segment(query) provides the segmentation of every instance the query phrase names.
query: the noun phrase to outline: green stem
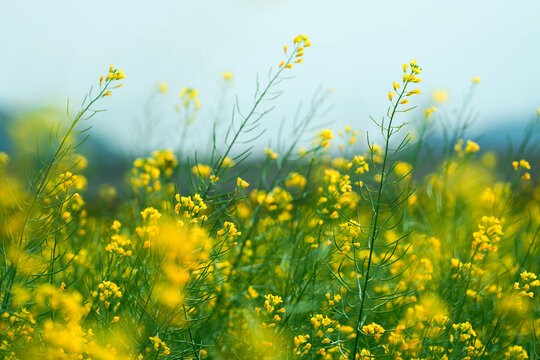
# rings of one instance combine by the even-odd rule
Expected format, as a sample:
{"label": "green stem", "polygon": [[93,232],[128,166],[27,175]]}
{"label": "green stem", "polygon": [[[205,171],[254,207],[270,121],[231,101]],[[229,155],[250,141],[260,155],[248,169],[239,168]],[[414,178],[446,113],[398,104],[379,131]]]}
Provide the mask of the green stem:
{"label": "green stem", "polygon": [[[260,103],[264,98],[270,89],[274,84],[286,67],[286,66],[290,64],[295,55],[298,48],[303,43],[299,43],[291,53],[285,64],[281,66],[274,76],[269,82],[255,103],[235,134],[230,145],[227,148],[225,153],[218,162],[217,168],[213,169],[213,174],[219,177],[219,173],[227,156],[228,156],[231,151],[233,146],[242,132],[244,128],[248,123],[252,116],[254,115],[257,108]],[[202,198],[205,199],[213,184],[213,182],[210,182],[203,193]]]}
{"label": "green stem", "polygon": [[[377,228],[381,201],[385,182],[386,168],[390,143],[390,138],[392,134],[392,123],[401,99],[405,93],[409,80],[407,80],[404,85],[402,90],[393,108],[387,128],[385,143],[385,148],[382,167],[381,170],[381,177],[377,197],[376,205],[372,215],[372,223],[370,226],[369,240],[368,242],[370,251],[369,254],[366,271],[364,275],[364,283],[360,291],[361,302],[358,317],[355,341],[351,359],[355,360],[358,349],[358,344],[360,335],[360,331],[364,314],[365,302],[369,280],[375,241],[378,235]],[[356,251],[355,253],[355,262],[356,260]]]}

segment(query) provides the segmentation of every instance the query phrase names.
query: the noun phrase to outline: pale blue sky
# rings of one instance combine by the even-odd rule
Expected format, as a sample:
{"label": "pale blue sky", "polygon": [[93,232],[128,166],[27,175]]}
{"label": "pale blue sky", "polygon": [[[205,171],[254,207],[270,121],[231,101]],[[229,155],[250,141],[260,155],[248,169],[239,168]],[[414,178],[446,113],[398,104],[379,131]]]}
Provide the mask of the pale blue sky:
{"label": "pale blue sky", "polygon": [[208,117],[218,92],[216,82],[223,70],[231,70],[235,75],[233,91],[247,108],[253,93],[256,73],[265,74],[282,59],[282,45],[290,43],[296,33],[307,33],[313,45],[305,54],[304,63],[294,69],[295,78],[282,87],[287,91],[278,103],[279,107],[266,121],[271,125],[294,110],[298,102],[308,100],[319,85],[335,89],[332,100],[333,110],[326,120],[335,121],[335,128],[348,124],[361,129],[372,129],[368,115],[382,116],[387,106],[386,95],[393,80],[399,80],[401,64],[415,58],[423,68],[420,103],[428,105],[430,92],[438,87],[448,89],[454,99],[460,99],[469,87],[472,76],[483,77],[475,97],[475,106],[480,114],[478,126],[488,128],[495,123],[529,119],[540,105],[540,97],[537,86],[540,82],[540,1],[410,1],[272,0],[154,1],[5,1],[0,2],[0,106],[11,108],[28,105],[56,104],[63,106],[67,97],[77,100],[111,63],[123,68],[127,76],[122,89],[101,104],[109,110],[95,119],[93,132],[126,146],[133,145],[133,121],[141,116],[143,103],[158,81],[166,81],[175,94],[183,85],[199,88],[203,105],[200,121]]}

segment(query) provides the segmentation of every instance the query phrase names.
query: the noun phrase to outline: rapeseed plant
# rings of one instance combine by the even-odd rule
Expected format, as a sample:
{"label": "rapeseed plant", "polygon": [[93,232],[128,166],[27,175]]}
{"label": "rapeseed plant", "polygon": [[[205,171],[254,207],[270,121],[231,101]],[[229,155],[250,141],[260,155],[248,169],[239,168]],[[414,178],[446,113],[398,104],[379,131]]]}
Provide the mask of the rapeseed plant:
{"label": "rapeseed plant", "polygon": [[[527,126],[522,144],[497,166],[498,156],[482,150],[482,140],[468,138],[470,103],[466,99],[454,124],[434,105],[417,112],[419,120],[409,125],[399,117],[414,111],[422,69],[413,59],[402,66],[402,79],[389,85],[387,113],[379,120],[373,119],[380,143],[369,133],[362,149],[360,131],[352,128],[311,130],[314,119],[325,116],[324,102],[331,92],[317,92],[307,110],[295,117],[288,142],[281,138],[276,147],[263,149],[256,173],[247,171],[254,148],[240,146],[261,136],[263,121],[271,109],[263,106],[281,94],[278,86],[302,61],[311,44],[307,35],[298,35],[284,50],[284,58],[263,83],[257,82],[253,104],[242,112],[238,103],[225,135],[218,136],[219,124],[214,122],[208,158],[186,156],[182,140],[202,108],[196,88],[181,89],[177,108],[184,128],[177,150],[155,149],[134,160],[126,179],[130,191],[123,193],[110,186],[101,187],[96,197],[87,196],[87,159],[79,153],[86,131],[81,125],[98,112],[92,108],[105,96],[113,95],[125,74],[112,66],[99,80],[97,93],[90,91],[68,127],[54,126],[47,149],[38,146],[37,168],[18,169],[10,159],[20,155],[0,152],[0,229],[2,266],[0,272],[0,354],[7,359],[338,359],[462,360],[538,358],[540,331],[539,282],[540,190],[534,175],[538,157],[531,145],[540,113]],[[438,126],[443,128],[439,158],[431,140]],[[439,108],[449,95],[441,90],[433,96]],[[223,72],[221,80],[227,87],[233,79],[232,72]],[[168,84],[160,83],[157,90],[164,95],[169,91]]]}

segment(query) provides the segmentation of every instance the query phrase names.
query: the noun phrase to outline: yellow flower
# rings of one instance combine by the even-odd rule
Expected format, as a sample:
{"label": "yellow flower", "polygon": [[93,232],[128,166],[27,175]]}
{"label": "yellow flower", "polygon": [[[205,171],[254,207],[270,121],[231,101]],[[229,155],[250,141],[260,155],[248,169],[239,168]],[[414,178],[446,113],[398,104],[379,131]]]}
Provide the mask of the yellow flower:
{"label": "yellow flower", "polygon": [[443,103],[447,101],[449,97],[449,93],[446,90],[442,89],[438,89],[434,91],[432,95],[433,100],[438,103]]}
{"label": "yellow flower", "polygon": [[114,220],[112,226],[111,224],[111,229],[117,231],[120,229],[121,225],[120,221]]}
{"label": "yellow flower", "polygon": [[325,140],[335,139],[334,138],[333,132],[329,129],[323,129],[321,133],[321,137]]}
{"label": "yellow flower", "polygon": [[224,71],[223,73],[222,71],[222,77],[227,81],[231,81],[233,78],[233,73],[228,71]]}
{"label": "yellow flower", "polygon": [[529,357],[526,350],[522,347],[518,345],[513,345],[515,346],[510,346],[505,353],[505,355],[507,359],[516,360],[524,360],[529,359]]}
{"label": "yellow flower", "polygon": [[193,166],[191,170],[194,175],[200,176],[204,178],[208,178],[209,177],[212,170],[212,168],[208,165],[203,164],[200,164]]}
{"label": "yellow flower", "polygon": [[4,152],[0,152],[0,165],[7,165],[10,159],[9,155],[8,155]]}
{"label": "yellow flower", "polygon": [[160,82],[158,85],[158,89],[160,93],[164,94],[168,92],[168,84],[164,82]]}
{"label": "yellow flower", "polygon": [[249,286],[247,290],[250,297],[254,299],[258,297],[259,296],[258,292],[254,289],[253,288],[252,286]]}
{"label": "yellow flower", "polygon": [[477,76],[475,76],[472,78],[472,82],[475,83],[479,83],[481,80],[481,78]]}
{"label": "yellow flower", "polygon": [[237,179],[237,187],[243,189],[247,188],[249,185],[249,183],[248,183],[239,177]]}
{"label": "yellow flower", "polygon": [[459,139],[457,143],[454,147],[454,150],[461,156],[465,155],[463,154],[465,153],[470,154],[468,153],[473,153],[479,151],[480,149],[479,145],[473,141],[469,140],[468,139],[464,151],[463,148],[463,139]]}
{"label": "yellow flower", "polygon": [[437,108],[433,106],[429,108],[426,108],[424,111],[427,118],[429,118],[433,113],[433,112],[437,111]]}
{"label": "yellow flower", "polygon": [[195,109],[199,109],[201,107],[201,103],[198,97],[199,90],[192,88],[184,87],[184,89],[183,87],[178,95],[179,98],[183,100],[183,105],[185,108],[189,107],[193,102]]}
{"label": "yellow flower", "polygon": [[530,170],[530,165],[526,160],[522,159],[519,163],[520,167],[525,169]]}
{"label": "yellow flower", "polygon": [[465,150],[466,153],[472,153],[477,152],[481,149],[480,148],[478,144],[470,140],[467,140],[467,142]]}
{"label": "yellow flower", "polygon": [[264,150],[265,154],[271,158],[273,160],[277,159],[278,158],[278,154],[271,149],[269,148],[265,148]]}
{"label": "yellow flower", "polygon": [[514,161],[513,160],[512,165],[515,171],[516,170],[517,170],[519,166],[519,162],[518,161]]}
{"label": "yellow flower", "polygon": [[394,169],[395,172],[398,177],[402,177],[407,175],[411,172],[413,168],[412,165],[406,162],[403,162],[399,161],[396,165]]}
{"label": "yellow flower", "polygon": [[411,96],[416,94],[420,94],[422,92],[418,89],[417,89],[407,92],[406,96]]}
{"label": "yellow flower", "polygon": [[310,42],[309,41],[308,37],[304,34],[300,35],[298,35],[294,38],[293,42],[296,44],[302,42],[306,43],[305,44],[304,46],[310,46],[306,44]]}

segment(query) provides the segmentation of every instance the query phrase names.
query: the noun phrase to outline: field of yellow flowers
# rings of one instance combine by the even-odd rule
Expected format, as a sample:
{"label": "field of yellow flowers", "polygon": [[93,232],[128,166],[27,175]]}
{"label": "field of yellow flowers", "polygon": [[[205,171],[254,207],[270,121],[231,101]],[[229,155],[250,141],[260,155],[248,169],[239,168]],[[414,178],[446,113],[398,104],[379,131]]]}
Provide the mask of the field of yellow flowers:
{"label": "field of yellow flowers", "polygon": [[[422,68],[413,60],[403,66],[403,76],[389,86],[388,107],[383,117],[373,119],[377,131],[360,151],[358,130],[319,129],[312,143],[300,143],[327,96],[320,93],[306,113],[296,120],[288,142],[275,149],[266,148],[261,161],[249,162],[258,150],[238,145],[256,137],[267,112],[265,102],[280,94],[276,86],[300,65],[311,44],[306,35],[298,35],[284,53],[284,59],[258,88],[249,111],[235,114],[223,139],[214,133],[211,154],[205,160],[161,148],[134,161],[126,179],[131,191],[122,198],[112,186],[104,187],[91,199],[85,198],[86,181],[84,149],[85,129],[101,99],[118,91],[125,73],[113,66],[87,96],[79,112],[69,119],[68,127],[53,126],[47,146],[23,165],[10,161],[16,154],[0,153],[0,303],[0,355],[5,359],[434,359],[539,359],[540,347],[540,279],[540,187],[534,178],[530,136],[504,161],[466,137],[467,120],[455,119],[443,125],[444,135],[438,149],[426,150],[438,119],[436,108],[415,109]],[[194,119],[200,106],[196,89],[184,89],[179,95],[186,128]],[[528,126],[529,135],[539,130],[540,112]],[[417,122],[405,125],[403,112],[416,112]]]}

